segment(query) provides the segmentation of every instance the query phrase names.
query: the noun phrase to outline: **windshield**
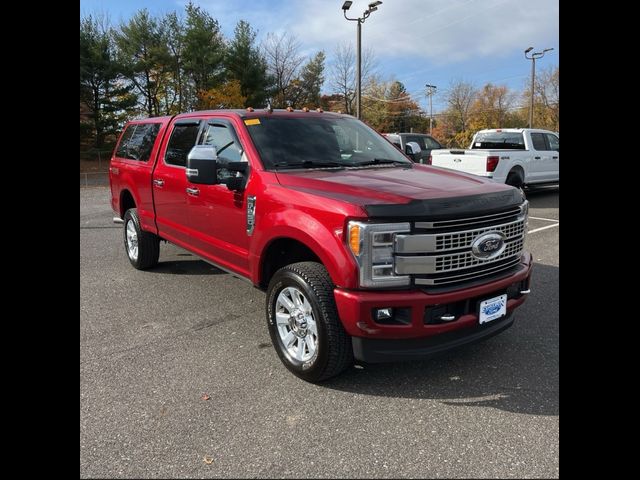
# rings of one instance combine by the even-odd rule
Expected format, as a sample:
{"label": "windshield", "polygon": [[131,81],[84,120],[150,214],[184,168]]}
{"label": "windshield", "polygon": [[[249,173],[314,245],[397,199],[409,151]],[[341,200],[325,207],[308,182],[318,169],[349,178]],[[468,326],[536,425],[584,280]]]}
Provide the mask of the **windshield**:
{"label": "windshield", "polygon": [[402,164],[405,166],[413,164],[391,144],[365,124],[353,118],[349,118],[317,115],[319,117],[287,117],[271,116],[244,120],[248,130],[266,169],[309,168],[338,168]]}
{"label": "windshield", "polygon": [[516,132],[479,132],[476,136],[471,147],[473,149],[513,149],[526,150],[522,133]]}

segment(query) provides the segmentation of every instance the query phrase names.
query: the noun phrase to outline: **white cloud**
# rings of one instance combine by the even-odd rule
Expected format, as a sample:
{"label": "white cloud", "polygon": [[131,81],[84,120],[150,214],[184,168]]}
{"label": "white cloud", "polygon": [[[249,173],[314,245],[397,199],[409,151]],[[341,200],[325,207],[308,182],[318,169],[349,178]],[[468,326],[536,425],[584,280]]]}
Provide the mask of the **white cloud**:
{"label": "white cloud", "polygon": [[[504,56],[532,45],[558,45],[558,0],[387,0],[363,24],[363,44],[373,46],[380,59],[410,57],[417,62],[426,60],[437,65],[459,62],[475,57]],[[205,0],[200,2],[228,28],[241,18],[248,19],[263,35],[269,31],[288,30],[298,36],[307,50],[325,49],[330,54],[338,42],[346,41],[355,42],[357,23],[345,21],[341,10],[342,0],[253,1]],[[361,15],[371,0],[355,0],[348,13],[351,17]]]}

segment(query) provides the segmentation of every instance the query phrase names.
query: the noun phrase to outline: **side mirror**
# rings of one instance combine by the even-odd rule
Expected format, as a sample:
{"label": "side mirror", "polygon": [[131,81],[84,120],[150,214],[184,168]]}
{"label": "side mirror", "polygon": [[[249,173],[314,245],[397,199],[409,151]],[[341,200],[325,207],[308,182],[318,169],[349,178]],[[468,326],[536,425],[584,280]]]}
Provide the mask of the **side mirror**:
{"label": "side mirror", "polygon": [[406,146],[405,147],[405,152],[407,156],[409,156],[415,163],[418,159],[419,155],[421,151],[421,148],[417,142],[407,142]]}
{"label": "side mirror", "polygon": [[237,161],[233,162],[225,162],[223,158],[221,158],[221,163],[220,167],[225,168],[229,171],[234,172],[239,172],[242,176],[236,176],[230,177],[222,181],[221,183],[226,184],[228,189],[232,191],[238,191],[243,190],[246,182],[247,175],[249,168],[248,162]]}
{"label": "side mirror", "polygon": [[192,183],[212,185],[218,183],[217,174],[217,163],[218,157],[215,147],[204,145],[196,145],[190,151],[187,158],[186,172],[187,180]]}

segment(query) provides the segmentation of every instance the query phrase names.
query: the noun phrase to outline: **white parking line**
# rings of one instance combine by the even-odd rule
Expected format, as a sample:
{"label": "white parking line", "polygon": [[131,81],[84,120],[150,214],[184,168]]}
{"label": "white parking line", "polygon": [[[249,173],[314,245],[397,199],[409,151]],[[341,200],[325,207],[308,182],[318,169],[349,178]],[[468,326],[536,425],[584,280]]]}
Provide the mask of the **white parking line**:
{"label": "white parking line", "polygon": [[559,220],[553,219],[551,219],[540,217],[529,216],[528,218],[538,220],[548,221],[555,222],[559,222]]}
{"label": "white parking line", "polygon": [[560,226],[559,225],[559,222],[557,223],[532,230],[530,230],[527,232],[528,234],[533,233],[547,229]]}

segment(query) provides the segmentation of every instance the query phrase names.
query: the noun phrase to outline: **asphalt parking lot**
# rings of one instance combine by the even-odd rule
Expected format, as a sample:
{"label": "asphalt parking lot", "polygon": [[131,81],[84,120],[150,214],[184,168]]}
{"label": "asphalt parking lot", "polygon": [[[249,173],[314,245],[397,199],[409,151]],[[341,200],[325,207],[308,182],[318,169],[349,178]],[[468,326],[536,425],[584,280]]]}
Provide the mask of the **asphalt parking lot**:
{"label": "asphalt parking lot", "polygon": [[353,369],[318,386],[298,380],[282,366],[269,340],[264,313],[264,294],[245,282],[204,263],[178,247],[162,244],[159,267],[142,273],[130,267],[122,243],[121,225],[113,225],[107,187],[80,188],[80,477],[176,477],[272,477],[439,478],[482,477],[553,478],[559,475],[559,449],[558,358],[559,190],[548,189],[527,193],[531,207],[527,244],[535,259],[531,295],[516,315],[516,325],[496,337],[428,361],[374,365]]}

